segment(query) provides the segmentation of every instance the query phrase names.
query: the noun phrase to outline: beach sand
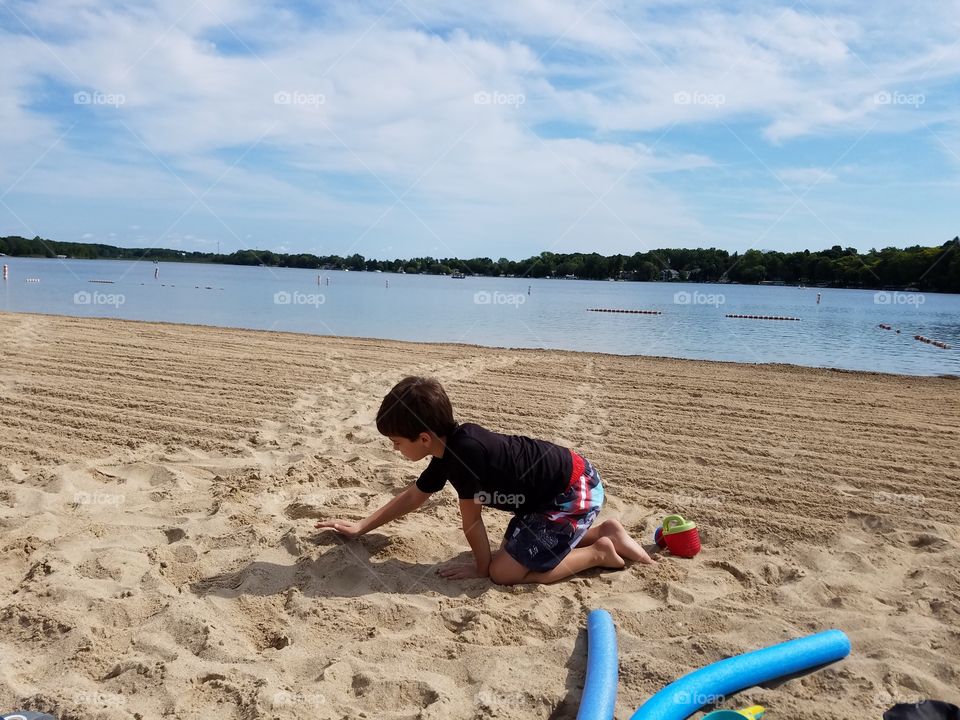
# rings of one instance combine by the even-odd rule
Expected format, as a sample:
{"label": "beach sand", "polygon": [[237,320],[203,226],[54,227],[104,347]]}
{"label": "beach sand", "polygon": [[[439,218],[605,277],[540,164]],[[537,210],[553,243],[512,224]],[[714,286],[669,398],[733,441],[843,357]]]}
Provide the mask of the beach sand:
{"label": "beach sand", "polygon": [[[719,706],[765,705],[773,718],[875,719],[892,703],[930,697],[960,703],[960,448],[960,381],[768,366],[361,340],[120,321],[0,313],[0,711],[26,707],[53,712],[61,720],[101,718],[574,718],[585,672],[585,613],[606,607],[616,620],[621,650],[617,718],[627,718],[653,692],[693,669],[731,655],[836,626],[850,635],[854,651],[840,663],[783,683],[747,690]],[[363,517],[412,481],[424,465],[405,462],[377,432],[372,419],[383,393],[406,374],[434,375],[446,385],[459,418],[576,447],[599,467],[609,500],[599,518],[618,518],[648,544],[661,517],[676,511],[698,522],[705,550],[692,561],[664,556],[658,566],[592,573],[550,586],[496,587],[486,580],[448,581],[435,574],[438,564],[467,554],[453,492],[446,488],[416,513],[350,543],[312,528],[316,518]],[[489,510],[483,517],[496,545],[509,516]]]}

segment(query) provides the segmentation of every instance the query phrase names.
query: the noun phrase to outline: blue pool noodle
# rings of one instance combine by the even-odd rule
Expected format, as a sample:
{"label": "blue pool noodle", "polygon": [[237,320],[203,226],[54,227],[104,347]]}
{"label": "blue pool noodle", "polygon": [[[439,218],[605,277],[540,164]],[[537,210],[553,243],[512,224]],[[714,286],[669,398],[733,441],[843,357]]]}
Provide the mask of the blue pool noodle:
{"label": "blue pool noodle", "polygon": [[707,704],[740,690],[839,660],[850,653],[850,641],[842,631],[833,629],[722,660],[688,674],[670,684],[654,695],[631,716],[631,720],[683,720]]}
{"label": "blue pool noodle", "polygon": [[612,617],[606,610],[596,609],[589,613],[587,621],[588,648],[586,677],[577,720],[613,720],[618,682],[618,657],[616,631]]}

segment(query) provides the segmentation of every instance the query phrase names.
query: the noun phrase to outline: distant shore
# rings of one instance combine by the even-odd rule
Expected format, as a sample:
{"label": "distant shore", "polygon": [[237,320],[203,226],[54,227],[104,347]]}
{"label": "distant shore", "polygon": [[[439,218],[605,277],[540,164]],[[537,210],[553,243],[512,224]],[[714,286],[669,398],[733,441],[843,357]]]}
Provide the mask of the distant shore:
{"label": "distant shore", "polygon": [[916,287],[918,291],[960,293],[960,261],[954,253],[960,246],[960,236],[938,246],[873,249],[862,255],[854,248],[836,245],[826,250],[774,251],[748,250],[742,255],[715,248],[670,248],[604,255],[594,252],[557,253],[546,251],[518,261],[504,257],[442,258],[426,257],[374,259],[355,253],[349,256],[319,255],[310,252],[286,253],[247,248],[224,254],[217,252],[182,251],[165,248],[126,248],[101,244],[67,242],[12,236],[0,237],[0,250],[12,256],[33,256],[189,262],[203,261],[217,264],[359,271],[402,271],[408,274],[449,275],[459,273],[485,277],[578,278],[595,280],[725,282],[753,285],[763,282],[820,287],[837,287],[863,289],[896,289]]}

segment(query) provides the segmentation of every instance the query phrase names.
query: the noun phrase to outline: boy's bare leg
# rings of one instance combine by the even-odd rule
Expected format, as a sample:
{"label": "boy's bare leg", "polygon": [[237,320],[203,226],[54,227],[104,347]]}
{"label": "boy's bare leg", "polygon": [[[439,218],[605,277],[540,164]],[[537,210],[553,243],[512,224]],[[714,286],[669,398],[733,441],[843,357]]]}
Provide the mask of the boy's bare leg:
{"label": "boy's bare leg", "polygon": [[652,564],[656,563],[638,542],[632,538],[620,522],[614,519],[610,519],[590,528],[578,544],[578,548],[592,546],[600,537],[607,537],[611,539],[617,552],[622,558],[646,564]]}
{"label": "boy's bare leg", "polygon": [[552,570],[544,572],[532,572],[503,551],[498,551],[491,562],[490,573],[491,580],[499,584],[508,585],[523,583],[550,583],[563,579],[587,569],[601,567],[618,569],[624,567],[625,563],[623,559],[617,552],[611,539],[603,536],[588,547],[576,547]]}

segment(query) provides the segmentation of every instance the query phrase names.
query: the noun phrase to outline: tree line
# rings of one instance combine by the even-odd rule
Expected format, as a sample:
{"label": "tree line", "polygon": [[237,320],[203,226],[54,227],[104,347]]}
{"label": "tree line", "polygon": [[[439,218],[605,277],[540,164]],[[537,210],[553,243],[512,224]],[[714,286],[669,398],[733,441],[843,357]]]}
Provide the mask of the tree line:
{"label": "tree line", "polygon": [[347,256],[279,253],[249,249],[226,254],[182,251],[157,248],[124,248],[101,244],[65,242],[13,236],[0,238],[0,253],[12,256],[173,261],[339,270],[398,272],[435,275],[461,273],[468,275],[628,280],[633,281],[675,280],[698,282],[773,283],[816,285],[821,287],[878,288],[960,293],[960,238],[956,237],[939,246],[873,249],[866,253],[836,245],[827,250],[789,252],[749,250],[742,254],[716,249],[664,249],[606,256],[595,253],[544,253],[522,260],[481,257],[468,259],[423,257],[388,260],[369,259],[357,253]]}

